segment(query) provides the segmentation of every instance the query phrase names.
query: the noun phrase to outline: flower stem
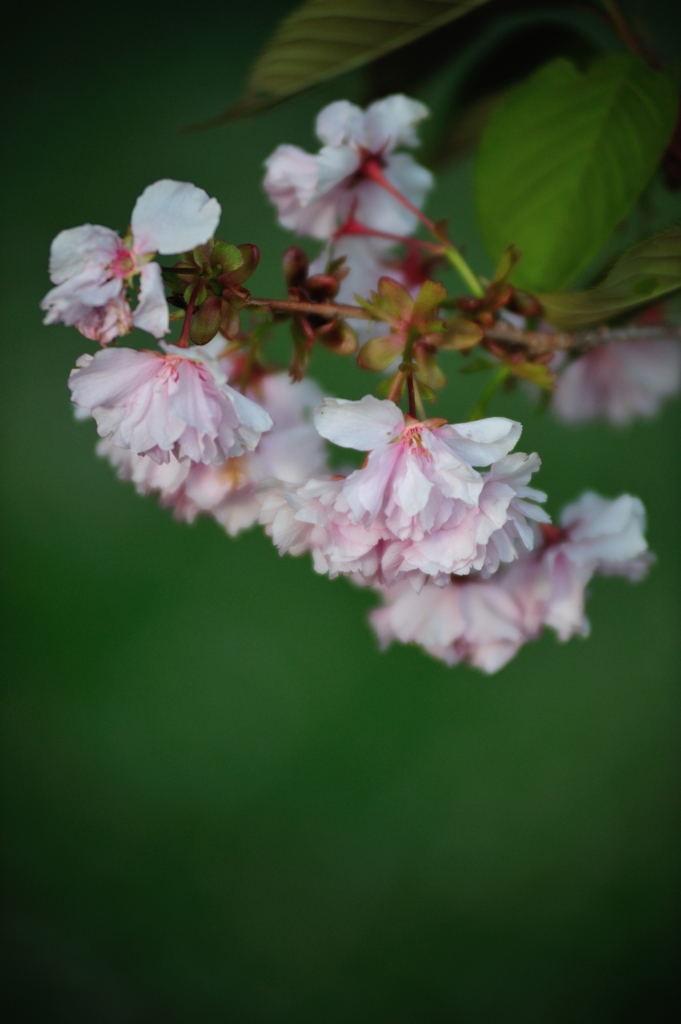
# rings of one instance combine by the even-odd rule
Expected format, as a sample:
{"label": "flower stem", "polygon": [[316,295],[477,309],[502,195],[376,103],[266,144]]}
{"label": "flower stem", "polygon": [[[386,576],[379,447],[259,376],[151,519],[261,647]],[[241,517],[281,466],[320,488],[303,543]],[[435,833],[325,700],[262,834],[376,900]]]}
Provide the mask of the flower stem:
{"label": "flower stem", "polygon": [[446,245],[443,250],[443,254],[453,268],[456,270],[467,285],[473,295],[479,298],[484,296],[485,292],[482,286],[473,272],[457,249],[452,245]]}
{"label": "flower stem", "polygon": [[444,248],[442,244],[435,243],[420,239],[408,237],[372,229],[351,217],[333,235],[334,240],[347,235],[359,235],[380,238],[408,246],[419,247],[437,254],[443,254]]}
{"label": "flower stem", "polygon": [[447,237],[443,235],[442,227],[437,225],[413,204],[388,180],[376,159],[369,159],[363,167],[364,175],[382,187],[399,202],[413,213],[418,219],[442,245],[443,254],[450,264],[459,274],[474,296],[483,297],[484,291],[477,278],[462,256]]}
{"label": "flower stem", "polygon": [[415,419],[419,419],[416,407],[415,384],[413,374],[409,373],[407,376],[408,410],[411,417]]}
{"label": "flower stem", "polygon": [[418,414],[418,418],[422,420],[426,420],[426,415],[422,397],[421,396],[417,381],[412,377],[414,381],[415,403]]}
{"label": "flower stem", "polygon": [[185,315],[185,319],[182,328],[180,336],[177,343],[177,347],[189,348],[189,335],[192,317],[198,293],[203,281],[200,278],[195,284],[192,291]]}
{"label": "flower stem", "polygon": [[250,297],[245,302],[246,307],[252,308],[265,307],[267,311],[277,311],[293,313],[297,312],[316,315],[329,319],[343,319],[348,317],[358,319],[377,320],[370,312],[358,306],[330,303],[319,303],[290,300]]}

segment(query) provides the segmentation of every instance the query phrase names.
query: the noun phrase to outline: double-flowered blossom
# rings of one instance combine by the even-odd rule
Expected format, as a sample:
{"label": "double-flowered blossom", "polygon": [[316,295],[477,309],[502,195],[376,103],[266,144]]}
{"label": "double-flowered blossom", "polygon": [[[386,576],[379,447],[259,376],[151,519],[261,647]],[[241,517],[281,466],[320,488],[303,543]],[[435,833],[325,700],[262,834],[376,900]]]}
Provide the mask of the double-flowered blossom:
{"label": "double-flowered blossom", "polygon": [[416,225],[416,216],[362,171],[369,160],[377,160],[387,180],[416,206],[420,206],[433,183],[432,173],[417,164],[410,154],[394,151],[401,146],[412,148],[418,145],[416,127],[429,113],[424,105],[403,95],[394,95],[374,103],[365,111],[345,100],[335,102],[322,109],[316,120],[316,133],[323,145],[318,154],[310,154],[294,145],[279,145],[265,162],[267,170],[264,185],[270,198],[277,208],[280,224],[301,234],[326,241],[352,214],[361,223],[376,230],[402,235],[409,234]]}
{"label": "double-flowered blossom", "polygon": [[163,352],[110,348],[80,358],[68,381],[74,404],[94,416],[100,437],[110,438],[114,445],[165,464],[174,456],[182,463],[219,463],[256,447],[262,434],[272,426],[272,419],[262,407],[229,385],[226,374],[216,358],[215,343],[221,349],[225,342],[218,339],[203,347],[182,348],[162,343]]}
{"label": "double-flowered blossom", "polygon": [[[200,514],[211,514],[232,537],[258,520],[259,511],[255,488],[267,477],[283,477],[295,483],[301,483],[313,473],[323,471],[325,460],[325,445],[309,420],[310,411],[321,401],[321,392],[316,384],[309,379],[293,384],[285,373],[265,374],[246,393],[261,405],[273,420],[273,428],[263,435],[256,449],[228,459],[219,465],[196,463],[182,464],[172,455],[167,463],[159,465],[147,456],[116,447],[108,438],[100,441],[96,450],[117,468],[119,477],[132,481],[140,494],[158,493],[162,505],[173,507],[176,517],[191,522]],[[220,362],[226,373],[239,369],[234,360],[223,358]]]}
{"label": "double-flowered blossom", "polygon": [[533,553],[523,553],[518,561],[485,580],[479,577],[453,578],[444,588],[427,584],[419,594],[406,584],[381,589],[384,605],[374,610],[369,617],[383,648],[395,640],[419,645],[451,666],[465,661],[489,673],[496,672],[512,658],[526,641],[536,638],[546,625],[553,628],[562,642],[577,634],[588,636],[589,624],[584,613],[586,587],[594,574],[621,575],[637,581],[644,576],[652,560],[644,537],[645,513],[640,500],[625,494],[612,501],[588,492],[561,514],[561,528],[546,527]]}
{"label": "double-flowered blossom", "polygon": [[[517,557],[516,539],[531,547],[534,539],[525,517],[546,521],[548,517],[534,502],[546,496],[527,487],[527,480],[540,463],[536,456],[518,455],[506,458],[520,436],[520,424],[500,417],[453,425],[441,420],[418,421],[404,415],[394,403],[366,396],[359,402],[328,398],[315,413],[314,422],[321,436],[339,445],[369,453],[363,467],[345,476],[310,480],[301,487],[274,486],[264,495],[261,519],[281,552],[312,552],[316,570],[335,575],[358,572],[368,581],[390,585],[406,578],[418,589],[429,578],[442,585],[453,574],[466,575],[473,570],[494,571],[500,562]],[[493,466],[489,473],[481,474],[474,466]]]}
{"label": "double-flowered blossom", "polygon": [[552,401],[553,412],[561,419],[570,423],[603,417],[618,425],[626,424],[636,417],[651,417],[657,414],[664,400],[678,393],[681,382],[681,345],[673,339],[626,340],[600,345],[568,365],[558,375]]}
{"label": "double-flowered blossom", "polygon": [[[328,241],[350,217],[371,230],[402,236],[410,235],[418,224],[415,214],[366,174],[366,167],[371,162],[379,167],[387,180],[415,207],[421,208],[433,184],[432,172],[419,165],[409,153],[397,152],[398,147],[414,148],[418,145],[417,126],[430,112],[419,102],[398,94],[373,103],[364,111],[348,101],[337,101],[324,108],[317,117],[316,133],[323,145],[318,154],[310,154],[294,145],[279,145],[266,161],[265,189],[277,209],[280,223],[302,235]],[[355,293],[367,295],[386,271],[386,261],[391,242],[372,237],[342,234],[334,241],[333,252],[336,257],[345,256],[349,273],[341,287],[339,302],[352,301]],[[323,272],[328,254],[324,253],[312,266],[313,273]]]}
{"label": "double-flowered blossom", "polygon": [[[52,242],[49,267],[50,277],[54,285],[42,301],[41,308],[46,311],[45,324],[62,323],[74,326],[87,338],[105,344],[137,327],[159,338],[169,331],[169,317],[160,264],[151,261],[154,255],[180,253],[205,243],[212,237],[222,212],[219,203],[193,184],[163,179],[147,187],[137,200],[132,213],[129,234],[122,238],[110,228],[89,224],[60,232]],[[128,301],[127,290],[138,275],[140,279],[139,301],[133,311]]]}

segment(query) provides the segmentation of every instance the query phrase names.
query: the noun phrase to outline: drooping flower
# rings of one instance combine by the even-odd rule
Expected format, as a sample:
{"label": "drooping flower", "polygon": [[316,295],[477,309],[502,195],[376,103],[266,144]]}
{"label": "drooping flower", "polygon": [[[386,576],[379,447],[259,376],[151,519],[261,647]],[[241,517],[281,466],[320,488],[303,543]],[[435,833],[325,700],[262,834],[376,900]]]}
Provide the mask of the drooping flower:
{"label": "drooping flower", "polygon": [[594,573],[625,576],[634,582],[644,577],[654,557],[648,551],[644,532],[646,519],[644,506],[638,498],[625,494],[614,500],[605,499],[592,492],[587,492],[574,503],[564,509],[560,520],[563,536],[546,545],[543,550],[536,577],[532,584],[543,605],[542,621],[554,629],[562,641],[575,634],[588,635],[590,628],[584,613],[585,589]]}
{"label": "drooping flower", "polygon": [[[116,447],[108,438],[99,442],[97,451],[117,468],[119,477],[132,481],[140,494],[158,492],[162,506],[173,507],[176,518],[191,522],[200,514],[212,514],[232,537],[258,520],[259,508],[255,495],[256,487],[267,477],[279,477],[300,484],[313,473],[323,469],[325,461],[325,445],[307,417],[321,399],[321,391],[309,378],[294,385],[284,373],[264,375],[246,395],[258,402],[273,418],[273,428],[263,435],[256,449],[228,459],[219,465],[196,463],[184,465],[171,455],[168,463],[159,465],[146,455],[141,455]],[[220,359],[221,365],[227,374],[235,367],[231,359]]]}
{"label": "drooping flower", "polygon": [[[187,349],[161,343],[165,353],[118,348],[102,349],[95,356],[85,355],[80,358],[69,379],[73,403],[93,414],[100,437],[110,437],[114,445],[165,464],[174,455],[180,462],[217,463],[255,448],[262,434],[272,427],[272,419],[262,407],[230,386],[216,358],[215,341],[206,346]],[[223,341],[217,338],[217,345],[222,349]]]}
{"label": "drooping flower", "polygon": [[[88,224],[60,232],[52,242],[49,271],[54,286],[41,301],[41,309],[46,310],[45,325],[59,322],[76,327],[87,337],[105,344],[137,327],[159,338],[169,331],[169,320],[160,265],[151,261],[155,253],[168,254],[180,253],[205,243],[213,234],[221,216],[220,203],[192,184],[163,179],[147,187],[137,200],[132,213],[130,231],[124,239],[107,227]],[[127,288],[138,274],[140,278],[139,302],[132,311],[127,298]]]}
{"label": "drooping flower", "polygon": [[496,672],[515,655],[523,643],[539,636],[546,625],[552,628],[562,642],[574,635],[587,636],[590,628],[584,613],[586,588],[594,574],[623,575],[635,582],[644,576],[652,561],[644,535],[645,513],[640,500],[625,494],[611,501],[588,492],[563,511],[560,527],[545,527],[533,553],[521,553],[519,560],[487,579],[475,575],[465,578],[454,577],[442,588],[429,583],[418,593],[406,584],[380,589],[383,604],[369,615],[383,649],[393,641],[414,642],[450,666],[464,661],[489,673]]}
{"label": "drooping flower", "polygon": [[388,181],[414,205],[420,207],[433,183],[432,173],[416,163],[410,154],[394,152],[398,146],[412,148],[419,144],[415,128],[429,113],[424,105],[403,95],[394,95],[374,103],[364,111],[348,101],[337,101],[324,108],[317,117],[316,134],[324,146],[315,156],[293,145],[280,145],[265,162],[267,171],[263,186],[277,209],[280,223],[302,235],[327,241],[352,213],[365,226],[379,231],[400,235],[410,235],[417,223],[415,215],[362,171],[371,159],[378,163]]}
{"label": "drooping flower", "polygon": [[681,382],[681,346],[673,339],[625,341],[601,345],[567,365],[558,375],[552,401],[552,409],[559,418],[568,422],[577,422],[601,417],[622,426],[636,417],[651,417],[657,414],[663,401],[678,393]]}
{"label": "drooping flower", "polygon": [[[484,567],[491,536],[502,529],[517,533],[519,520],[524,523],[525,507],[532,509],[533,518],[545,518],[542,512],[529,505],[528,497],[543,498],[538,492],[528,492],[524,485],[539,461],[528,461],[523,471],[514,463],[500,469],[498,478],[487,478],[472,467],[490,465],[505,457],[520,435],[521,425],[501,417],[454,425],[438,420],[420,422],[405,416],[394,403],[366,396],[359,402],[329,399],[315,412],[315,424],[322,437],[344,447],[370,452],[364,466],[346,476],[310,481],[296,489],[282,485],[268,494],[261,517],[281,551],[311,551],[316,569],[333,575],[360,572],[368,581],[389,584],[408,578],[417,589],[429,578],[446,583],[451,573],[464,574]],[[516,556],[516,548],[500,542],[489,562]],[[524,538],[531,547],[532,537],[523,527]]]}
{"label": "drooping flower", "polygon": [[384,604],[370,613],[370,622],[376,633],[382,650],[392,642],[417,643],[433,656],[451,666],[466,662],[490,674],[497,671],[513,658],[528,637],[524,628],[521,607],[503,585],[494,578],[484,581],[478,579],[454,578],[443,588],[428,583],[418,594],[408,583],[382,589]]}

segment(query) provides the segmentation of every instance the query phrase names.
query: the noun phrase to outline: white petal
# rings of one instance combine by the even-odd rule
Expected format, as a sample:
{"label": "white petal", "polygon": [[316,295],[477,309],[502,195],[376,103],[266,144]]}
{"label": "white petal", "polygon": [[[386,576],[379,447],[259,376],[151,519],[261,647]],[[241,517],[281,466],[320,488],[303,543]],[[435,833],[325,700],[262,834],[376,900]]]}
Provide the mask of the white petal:
{"label": "white petal", "polygon": [[473,465],[487,466],[506,455],[516,444],[522,431],[521,424],[504,417],[492,417],[465,423],[447,425],[439,429],[437,433],[457,455]]}
{"label": "white petal", "polygon": [[332,103],[323,108],[318,115],[316,120],[315,131],[319,140],[329,146],[339,146],[348,141],[352,128],[360,122],[363,117],[363,112],[359,107],[346,100],[340,100]]}
{"label": "white petal", "polygon": [[400,454],[398,446],[383,446],[371,453],[367,466],[350,474],[344,483],[342,492],[356,522],[360,522],[368,512],[369,522],[374,520],[384,506],[386,490]]}
{"label": "white petal", "polygon": [[324,146],[316,157],[318,178],[317,187],[317,196],[321,197],[354,173],[360,167],[361,159],[357,152],[348,146],[333,147],[329,146]]}
{"label": "white petal", "polygon": [[272,418],[262,406],[248,398],[228,385],[224,385],[222,390],[228,394],[242,425],[246,426],[259,435],[269,430],[273,424]]}
{"label": "white petal", "polygon": [[420,143],[415,128],[421,121],[429,116],[430,111],[424,104],[398,93],[371,104],[364,115],[364,145],[374,154],[383,151],[390,152],[400,145],[414,147]]}
{"label": "white petal", "polygon": [[360,451],[368,451],[388,443],[400,434],[404,427],[404,416],[400,409],[391,401],[378,399],[371,395],[366,395],[359,401],[326,398],[321,406],[315,410],[313,417],[314,425],[321,436],[342,447],[353,448]]}
{"label": "white petal", "polygon": [[190,183],[162,179],[147,187],[137,200],[131,218],[135,252],[142,254],[154,252],[165,254],[180,253],[207,242],[213,235],[221,216],[221,207],[216,199],[211,199],[206,192]]}
{"label": "white petal", "polygon": [[147,331],[158,339],[169,332],[169,315],[162,277],[161,267],[158,263],[150,262],[142,266],[140,271],[141,285],[138,305],[133,313],[133,323],[137,328]]}
{"label": "white petal", "polygon": [[414,516],[424,509],[433,486],[432,482],[428,480],[421,470],[418,457],[406,451],[400,460],[396,476],[395,495],[397,502],[407,515]]}
{"label": "white petal", "polygon": [[51,243],[49,266],[50,279],[56,284],[60,284],[94,265],[105,266],[109,264],[115,255],[120,243],[118,235],[111,229],[98,225],[85,224],[81,226],[60,232]]}

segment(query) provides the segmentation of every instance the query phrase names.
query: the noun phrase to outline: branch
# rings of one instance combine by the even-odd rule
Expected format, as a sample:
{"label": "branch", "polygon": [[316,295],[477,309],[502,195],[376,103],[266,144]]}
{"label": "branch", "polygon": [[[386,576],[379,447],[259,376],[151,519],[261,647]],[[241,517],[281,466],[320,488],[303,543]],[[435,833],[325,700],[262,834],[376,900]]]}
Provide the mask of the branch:
{"label": "branch", "polygon": [[[605,326],[593,329],[574,332],[553,332],[531,331],[515,328],[503,321],[497,321],[494,327],[486,328],[484,337],[495,342],[525,349],[530,355],[540,355],[556,351],[570,351],[584,353],[602,344],[634,340],[655,340],[665,338],[681,338],[681,326],[661,326],[610,328]],[[329,320],[349,318],[378,321],[368,310],[358,306],[344,304],[307,302],[302,301],[254,297],[250,296],[245,303],[246,308],[313,315]]]}
{"label": "branch", "polygon": [[521,330],[499,321],[494,327],[485,330],[485,337],[491,340],[524,348],[532,355],[539,355],[554,351],[574,351],[580,353],[586,352],[602,344],[616,342],[640,340],[654,340],[666,338],[681,338],[681,326],[632,327],[616,328],[603,327],[570,333],[566,332],[553,333]]}
{"label": "branch", "polygon": [[317,315],[327,319],[338,319],[351,318],[372,320],[376,319],[366,310],[357,306],[329,303],[319,303],[265,298],[249,297],[244,304],[248,308],[256,308],[293,313],[297,312],[312,315]]}

